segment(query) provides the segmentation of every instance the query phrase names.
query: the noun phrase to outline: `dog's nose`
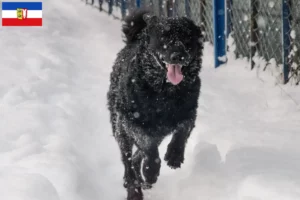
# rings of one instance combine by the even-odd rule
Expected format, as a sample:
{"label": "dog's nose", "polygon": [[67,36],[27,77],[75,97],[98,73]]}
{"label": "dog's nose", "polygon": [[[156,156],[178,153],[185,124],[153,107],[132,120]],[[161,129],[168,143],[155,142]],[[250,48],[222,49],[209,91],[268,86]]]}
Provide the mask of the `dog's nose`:
{"label": "dog's nose", "polygon": [[173,52],[170,57],[171,61],[174,62],[178,62],[183,60],[184,59],[182,54],[179,52]]}

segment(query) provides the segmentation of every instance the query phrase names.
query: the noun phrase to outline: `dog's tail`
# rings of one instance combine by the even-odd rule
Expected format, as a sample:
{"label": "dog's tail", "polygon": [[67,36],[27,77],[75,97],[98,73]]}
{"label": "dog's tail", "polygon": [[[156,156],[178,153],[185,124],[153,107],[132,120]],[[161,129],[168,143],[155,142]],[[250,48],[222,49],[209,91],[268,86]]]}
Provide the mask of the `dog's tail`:
{"label": "dog's tail", "polygon": [[125,22],[122,27],[122,30],[125,35],[126,39],[125,38],[125,43],[129,44],[133,43],[138,40],[138,36],[141,31],[146,27],[146,23],[144,20],[144,15],[149,13],[151,12],[147,9],[136,9],[129,15],[124,19]]}

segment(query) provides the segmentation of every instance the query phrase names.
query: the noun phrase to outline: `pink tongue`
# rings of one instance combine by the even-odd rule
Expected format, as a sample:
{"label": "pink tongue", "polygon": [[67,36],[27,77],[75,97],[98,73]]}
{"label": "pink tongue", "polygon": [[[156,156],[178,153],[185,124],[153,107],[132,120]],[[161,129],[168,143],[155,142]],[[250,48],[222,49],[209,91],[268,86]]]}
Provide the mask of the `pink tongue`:
{"label": "pink tongue", "polygon": [[180,65],[172,64],[167,64],[167,71],[168,69],[167,76],[168,80],[174,85],[176,85],[180,83],[183,79],[183,75],[182,74]]}

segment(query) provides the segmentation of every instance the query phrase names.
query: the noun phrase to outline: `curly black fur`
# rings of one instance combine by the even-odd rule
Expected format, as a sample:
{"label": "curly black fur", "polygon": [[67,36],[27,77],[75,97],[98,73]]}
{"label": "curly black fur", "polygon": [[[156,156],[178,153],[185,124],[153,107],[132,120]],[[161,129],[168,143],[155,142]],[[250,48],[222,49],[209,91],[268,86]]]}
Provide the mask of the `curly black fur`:
{"label": "curly black fur", "polygon": [[[120,51],[114,64],[110,79],[111,83],[108,94],[108,103],[113,133],[119,145],[122,159],[125,168],[124,185],[128,191],[128,200],[142,200],[141,187],[148,188],[158,180],[161,162],[158,151],[158,147],[166,135],[174,134],[164,158],[168,166],[175,169],[180,167],[184,160],[185,145],[195,125],[197,105],[200,89],[200,82],[199,73],[201,68],[203,43],[200,28],[192,21],[184,17],[180,18],[160,18],[153,16],[146,10],[137,10],[125,19],[123,29],[126,39],[126,46]],[[167,71],[165,62],[178,64],[182,65],[183,80],[177,85],[170,84],[166,78]],[[132,155],[133,144],[137,146],[137,151]],[[180,57],[174,57],[174,52]],[[144,166],[140,165],[144,159]],[[141,170],[145,179],[142,178]]]}

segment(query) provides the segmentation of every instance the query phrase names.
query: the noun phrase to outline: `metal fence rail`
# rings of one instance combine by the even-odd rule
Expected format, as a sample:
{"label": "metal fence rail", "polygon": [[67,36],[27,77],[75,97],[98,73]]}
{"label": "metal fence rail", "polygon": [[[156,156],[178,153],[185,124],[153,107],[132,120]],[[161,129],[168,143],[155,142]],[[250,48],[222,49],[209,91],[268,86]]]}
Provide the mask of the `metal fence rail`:
{"label": "metal fence rail", "polygon": [[298,85],[300,82],[300,1],[298,0],[292,0],[290,4],[290,8],[291,32],[290,36],[291,38],[291,46],[289,47],[291,50],[291,73],[289,77],[289,79],[290,79]]}
{"label": "metal fence rail", "polygon": [[122,19],[136,7],[149,7],[156,15],[172,17],[177,16],[185,16],[194,20],[196,24],[202,27],[205,38],[205,40],[215,45],[215,66],[217,67],[227,61],[219,58],[223,56],[226,58],[226,51],[232,47],[226,47],[228,36],[232,37],[234,41],[234,51],[237,57],[247,57],[251,63],[251,69],[261,66],[264,70],[271,66],[277,68],[281,73],[283,83],[292,82],[299,85],[300,79],[300,0],[103,0],[108,4],[107,14],[113,14],[113,10],[116,10],[115,6],[120,7]]}

